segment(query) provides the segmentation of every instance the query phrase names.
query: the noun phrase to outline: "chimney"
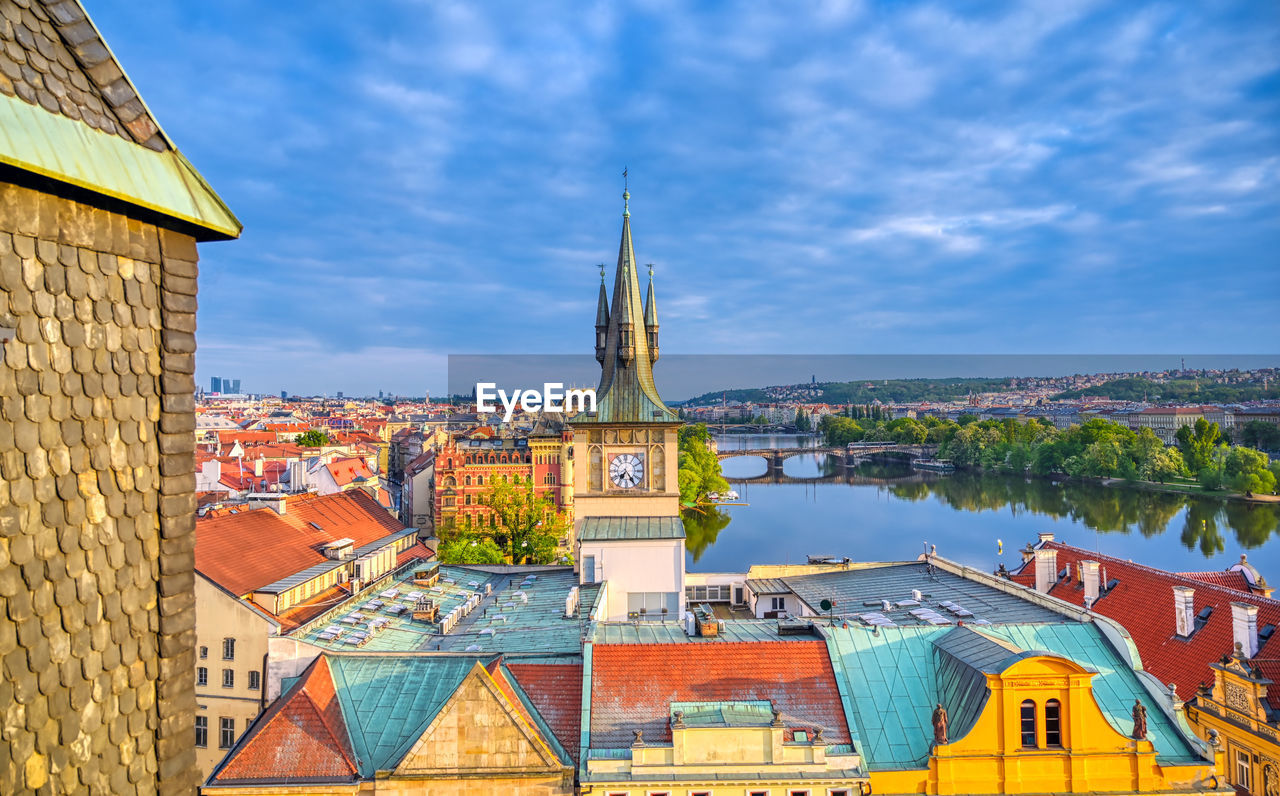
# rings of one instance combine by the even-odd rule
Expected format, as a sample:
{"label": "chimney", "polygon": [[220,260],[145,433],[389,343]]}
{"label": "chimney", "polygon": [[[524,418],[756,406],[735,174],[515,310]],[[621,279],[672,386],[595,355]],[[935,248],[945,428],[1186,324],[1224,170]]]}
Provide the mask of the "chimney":
{"label": "chimney", "polygon": [[1257,606],[1238,602],[1231,602],[1232,614],[1233,638],[1235,645],[1239,647],[1243,656],[1247,658],[1253,658],[1258,652]]}
{"label": "chimney", "polygon": [[1038,534],[1038,541],[1042,544],[1049,542],[1053,542],[1055,537],[1054,533],[1050,532],[1042,532]]}
{"label": "chimney", "polygon": [[263,458],[257,458],[254,462],[254,475],[257,477],[263,477]]}
{"label": "chimney", "polygon": [[1173,586],[1176,629],[1177,635],[1184,638],[1189,636],[1195,628],[1194,621],[1195,617],[1193,597],[1195,589],[1185,586]]}
{"label": "chimney", "polygon": [[1084,589],[1084,600],[1086,607],[1091,608],[1100,596],[1100,564],[1096,561],[1085,560],[1080,562],[1081,579]]}
{"label": "chimney", "polygon": [[1047,593],[1056,581],[1057,574],[1056,561],[1057,550],[1052,549],[1038,549],[1034,551],[1035,565],[1035,589],[1042,593]]}

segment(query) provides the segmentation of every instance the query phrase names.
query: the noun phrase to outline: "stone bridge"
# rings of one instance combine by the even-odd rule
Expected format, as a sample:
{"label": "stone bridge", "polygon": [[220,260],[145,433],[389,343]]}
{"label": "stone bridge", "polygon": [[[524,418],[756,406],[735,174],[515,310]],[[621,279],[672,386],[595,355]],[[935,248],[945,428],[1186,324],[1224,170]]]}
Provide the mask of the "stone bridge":
{"label": "stone bridge", "polygon": [[904,444],[886,442],[882,443],[858,443],[845,447],[781,448],[756,448],[717,450],[717,458],[721,460],[729,458],[749,456],[763,458],[766,462],[769,473],[782,470],[784,460],[798,455],[821,454],[833,459],[842,467],[852,467],[870,458],[887,455],[909,458],[928,458],[936,455],[939,446],[928,444]]}
{"label": "stone bridge", "polygon": [[910,475],[896,478],[885,478],[860,475],[849,469],[842,469],[831,474],[808,477],[796,477],[785,474],[781,468],[771,469],[762,474],[743,478],[726,478],[731,485],[770,484],[835,484],[888,486],[930,482],[942,477],[935,473],[914,470]]}

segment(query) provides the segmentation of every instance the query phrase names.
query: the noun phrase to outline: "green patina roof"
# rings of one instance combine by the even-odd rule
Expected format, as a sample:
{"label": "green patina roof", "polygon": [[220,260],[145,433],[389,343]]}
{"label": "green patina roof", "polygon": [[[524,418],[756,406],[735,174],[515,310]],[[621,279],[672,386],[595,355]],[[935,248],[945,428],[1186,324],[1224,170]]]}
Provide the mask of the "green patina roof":
{"label": "green patina roof", "polygon": [[580,541],[659,540],[685,538],[684,526],[680,517],[645,517],[588,517],[583,520],[577,534]]}
{"label": "green patina roof", "polygon": [[988,696],[982,671],[1006,666],[1037,651],[1065,657],[1099,673],[1093,679],[1093,694],[1104,715],[1117,731],[1127,736],[1132,730],[1131,708],[1136,698],[1147,706],[1150,737],[1161,762],[1183,763],[1200,760],[1198,753],[1149,695],[1134,672],[1114,650],[1094,623],[1060,622],[984,626],[980,634],[949,636],[960,629],[953,627],[908,626],[871,628],[824,628],[851,730],[871,770],[926,768],[933,736],[931,716],[938,701],[948,709],[954,741],[971,728]]}
{"label": "green patina roof", "polygon": [[330,656],[329,660],[344,719],[348,726],[362,777],[372,777],[376,771],[394,769],[420,737],[477,662],[487,663],[493,657],[449,656],[408,656],[386,653],[380,655]]}
{"label": "green patina roof", "polygon": [[670,706],[670,714],[674,723],[675,712],[681,712],[684,725],[695,728],[712,727],[755,727],[771,725],[773,718],[772,702],[764,700],[752,700],[748,701],[726,701],[672,702]]}
{"label": "green patina roof", "polygon": [[156,151],[0,93],[0,162],[5,164],[191,224],[205,232],[195,236],[200,240],[238,238],[243,226],[189,162],[176,150]]}
{"label": "green patina roof", "polygon": [[[573,423],[620,423],[653,422],[672,423],[679,422],[677,415],[665,405],[658,393],[653,374],[654,355],[649,347],[646,332],[646,308],[642,301],[628,213],[624,214],[622,235],[615,276],[612,305],[608,314],[608,324],[601,378],[596,391],[596,410],[594,414],[582,413],[573,418]],[[635,356],[626,364],[619,358],[624,329],[628,323]],[[650,287],[650,307],[656,326],[656,307]],[[599,307],[597,317],[597,324],[603,319],[603,307]]]}

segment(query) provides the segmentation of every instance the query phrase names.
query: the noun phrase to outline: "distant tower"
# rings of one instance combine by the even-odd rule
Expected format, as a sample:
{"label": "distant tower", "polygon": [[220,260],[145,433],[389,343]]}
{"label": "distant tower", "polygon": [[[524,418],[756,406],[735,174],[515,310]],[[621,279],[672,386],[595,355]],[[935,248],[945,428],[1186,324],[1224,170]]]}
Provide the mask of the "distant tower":
{"label": "distant tower", "polygon": [[222,378],[215,376],[210,378],[210,392],[215,393],[220,393],[222,390]]}

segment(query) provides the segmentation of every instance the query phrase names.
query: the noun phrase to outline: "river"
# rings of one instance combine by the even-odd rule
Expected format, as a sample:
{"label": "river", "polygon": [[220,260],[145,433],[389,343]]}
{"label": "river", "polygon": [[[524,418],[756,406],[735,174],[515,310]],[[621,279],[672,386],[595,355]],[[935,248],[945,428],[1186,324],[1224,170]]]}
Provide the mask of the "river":
{"label": "river", "polygon": [[[1242,552],[1269,579],[1280,578],[1280,544],[1271,541],[1280,522],[1279,507],[1090,484],[1056,484],[1048,480],[968,473],[922,474],[903,464],[866,464],[843,476],[823,454],[801,455],[784,462],[784,475],[796,478],[830,477],[825,481],[793,483],[751,483],[740,480],[765,474],[766,463],[757,457],[724,459],[724,473],[747,506],[723,506],[712,514],[687,523],[687,565],[692,572],[744,571],[753,563],[803,563],[809,554],[848,556],[857,561],[902,560],[917,557],[928,543],[944,557],[993,572],[1001,562],[1011,569],[1022,560],[1018,551],[1042,532],[1053,532],[1059,541],[1172,571],[1221,570],[1238,561]],[[792,435],[727,435],[717,439],[721,450],[769,447],[813,447],[818,440]]]}

